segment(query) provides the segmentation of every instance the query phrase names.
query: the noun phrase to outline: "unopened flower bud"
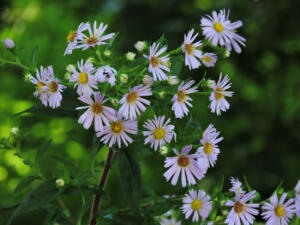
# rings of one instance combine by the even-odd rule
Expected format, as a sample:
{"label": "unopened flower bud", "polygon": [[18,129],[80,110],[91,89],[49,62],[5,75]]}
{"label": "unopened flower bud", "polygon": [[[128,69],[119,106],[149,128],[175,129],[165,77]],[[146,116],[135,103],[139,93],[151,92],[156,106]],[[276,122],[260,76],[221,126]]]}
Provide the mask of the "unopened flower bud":
{"label": "unopened flower bud", "polygon": [[55,182],[57,187],[63,187],[65,185],[65,181],[61,178],[58,179],[57,178]]}
{"label": "unopened flower bud", "polygon": [[171,63],[169,59],[168,61],[166,61],[162,62],[162,65],[167,67],[170,68],[172,64]]}
{"label": "unopened flower bud", "polygon": [[106,57],[110,57],[111,55],[111,51],[107,49],[103,52],[103,55]]}
{"label": "unopened flower bud", "polygon": [[128,79],[128,75],[126,74],[121,74],[120,78],[120,82],[123,83],[127,83]]}
{"label": "unopened flower bud", "polygon": [[70,73],[74,72],[72,71],[75,70],[75,66],[72,64],[70,64],[66,66],[66,70]]}
{"label": "unopened flower bud", "polygon": [[93,57],[89,57],[87,60],[87,62],[92,63],[92,64],[96,62],[95,58]]}
{"label": "unopened flower bud", "polygon": [[6,38],[3,42],[6,48],[11,49],[15,47],[15,45],[12,39],[8,38]]}
{"label": "unopened flower bud", "polygon": [[177,76],[170,76],[169,75],[168,80],[169,85],[175,85],[179,83],[179,80]]}
{"label": "unopened flower bud", "polygon": [[135,58],[136,54],[132,52],[127,52],[129,53],[125,53],[127,54],[125,55],[127,60],[129,61],[133,61]]}
{"label": "unopened flower bud", "polygon": [[145,75],[143,78],[143,83],[147,85],[152,85],[154,81],[153,77],[149,76],[150,75]]}
{"label": "unopened flower bud", "polygon": [[159,92],[158,93],[159,97],[163,99],[164,98],[166,94],[165,91],[161,91]]}
{"label": "unopened flower bud", "polygon": [[231,52],[229,50],[225,50],[224,55],[225,58],[228,58],[230,56]]}
{"label": "unopened flower bud", "polygon": [[215,85],[215,81],[213,80],[209,80],[211,79],[207,80],[206,85],[208,86],[206,87],[212,88],[213,85]]}
{"label": "unopened flower bud", "polygon": [[160,152],[160,154],[165,155],[167,154],[169,149],[168,148],[168,147],[164,145],[165,146],[161,146],[159,150]]}
{"label": "unopened flower bud", "polygon": [[145,48],[146,47],[146,43],[143,41],[139,41],[134,45],[138,52],[142,52]]}
{"label": "unopened flower bud", "polygon": [[71,73],[67,72],[66,74],[65,72],[65,79],[68,80],[71,78]]}
{"label": "unopened flower bud", "polygon": [[14,136],[15,135],[19,132],[19,128],[17,127],[13,127],[11,128],[11,132]]}
{"label": "unopened flower bud", "polygon": [[32,77],[33,76],[29,73],[26,73],[24,77],[25,82],[30,82]]}
{"label": "unopened flower bud", "polygon": [[119,102],[120,101],[116,98],[110,98],[110,101],[114,106],[118,106]]}

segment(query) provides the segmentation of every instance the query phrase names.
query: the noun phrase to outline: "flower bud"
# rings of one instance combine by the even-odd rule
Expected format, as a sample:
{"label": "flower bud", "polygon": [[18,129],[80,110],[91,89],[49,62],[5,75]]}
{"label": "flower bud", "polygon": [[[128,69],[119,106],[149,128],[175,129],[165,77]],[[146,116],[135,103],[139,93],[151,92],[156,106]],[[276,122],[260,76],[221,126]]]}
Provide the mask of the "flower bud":
{"label": "flower bud", "polygon": [[75,66],[72,64],[70,64],[66,66],[66,70],[70,73],[74,72],[72,71],[75,70]]}
{"label": "flower bud", "polygon": [[145,75],[143,78],[143,83],[146,85],[152,85],[154,81],[153,77],[149,76],[150,75]]}
{"label": "flower bud", "polygon": [[171,63],[169,59],[168,61],[166,61],[162,62],[162,65],[167,67],[170,68],[172,64]]}
{"label": "flower bud", "polygon": [[161,91],[159,92],[158,93],[159,96],[162,100],[164,98],[166,94],[165,91]]}
{"label": "flower bud", "polygon": [[3,42],[6,48],[11,49],[15,47],[15,45],[12,39],[8,38],[6,38]]}
{"label": "flower bud", "polygon": [[115,107],[118,106],[119,102],[120,101],[116,98],[110,98],[110,101]]}
{"label": "flower bud", "polygon": [[138,52],[142,52],[145,48],[146,47],[146,43],[143,41],[138,41],[134,46],[137,50]]}
{"label": "flower bud", "polygon": [[215,85],[215,81],[214,80],[210,80],[210,79],[206,81],[206,83],[207,87],[212,88],[213,85]]}
{"label": "flower bud", "polygon": [[133,61],[136,55],[136,54],[132,52],[127,52],[129,53],[125,53],[127,54],[125,55],[127,60],[129,61]]}
{"label": "flower bud", "polygon": [[164,145],[165,146],[161,146],[159,150],[160,154],[165,155],[167,154],[169,149],[168,148],[168,147]]}
{"label": "flower bud", "polygon": [[11,128],[11,132],[14,136],[15,135],[19,132],[19,128],[17,127],[13,127]]}
{"label": "flower bud", "polygon": [[65,185],[65,181],[61,178],[58,179],[57,178],[55,182],[57,187],[59,187],[59,188],[64,186]]}
{"label": "flower bud", "polygon": [[120,78],[119,78],[121,83],[127,83],[128,79],[128,75],[126,74],[121,74]]}
{"label": "flower bud", "polygon": [[230,50],[225,50],[224,55],[225,58],[228,58],[229,57],[231,53]]}
{"label": "flower bud", "polygon": [[25,82],[30,82],[32,77],[33,76],[29,73],[26,73],[24,77]]}
{"label": "flower bud", "polygon": [[177,76],[170,76],[169,75],[168,80],[169,85],[175,85],[179,83],[179,80]]}
{"label": "flower bud", "polygon": [[106,57],[110,57],[111,55],[111,51],[107,49],[103,52],[103,55]]}
{"label": "flower bud", "polygon": [[87,60],[87,62],[92,63],[90,64],[96,63],[96,59],[93,57],[89,57]]}
{"label": "flower bud", "polygon": [[66,80],[69,80],[71,77],[71,73],[68,72],[64,74],[66,75],[64,76]]}

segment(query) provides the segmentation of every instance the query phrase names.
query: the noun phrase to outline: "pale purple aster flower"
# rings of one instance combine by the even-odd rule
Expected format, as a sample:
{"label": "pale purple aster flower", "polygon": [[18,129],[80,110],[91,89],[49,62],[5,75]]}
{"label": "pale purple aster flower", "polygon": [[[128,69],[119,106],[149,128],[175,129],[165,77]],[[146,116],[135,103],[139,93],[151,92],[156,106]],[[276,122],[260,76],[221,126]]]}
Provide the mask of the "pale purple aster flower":
{"label": "pale purple aster flower", "polygon": [[224,75],[226,76],[222,79],[222,73],[220,73],[219,79],[217,83],[212,85],[213,92],[211,94],[209,98],[209,99],[211,102],[209,106],[211,110],[212,113],[216,113],[217,115],[221,115],[221,111],[227,111],[227,108],[228,110],[230,106],[228,102],[225,97],[232,97],[233,93],[232,91],[225,91],[231,87],[231,83],[228,82],[230,81],[228,75]]}
{"label": "pale purple aster flower", "polygon": [[120,104],[122,104],[121,109],[120,107],[119,112],[126,118],[135,119],[140,113],[145,111],[146,109],[147,108],[143,105],[149,105],[152,103],[151,102],[141,97],[146,96],[151,96],[152,94],[151,90],[149,86],[147,86],[139,85],[132,88],[129,88],[129,93],[125,94],[120,101]]}
{"label": "pale purple aster flower", "polygon": [[98,28],[97,26],[97,22],[95,21],[94,20],[93,31],[90,24],[87,28],[87,29],[89,33],[89,37],[84,34],[79,38],[78,39],[78,44],[77,48],[82,48],[82,50],[85,50],[89,48],[90,47],[94,47],[98,45],[103,45],[107,44],[106,40],[113,38],[114,34],[115,33],[106,34],[108,35],[103,35],[103,34],[107,28],[107,25],[103,25],[105,24],[101,23]]}
{"label": "pale purple aster flower", "polygon": [[181,182],[183,187],[185,187],[188,181],[188,185],[192,185],[196,184],[196,181],[194,177],[196,177],[199,181],[203,178],[206,171],[201,167],[199,167],[198,163],[195,161],[200,157],[199,154],[189,154],[189,153],[192,149],[192,145],[188,145],[190,146],[184,146],[180,154],[175,148],[173,150],[176,155],[175,157],[168,157],[166,158],[164,167],[166,168],[171,167],[164,173],[164,177],[169,181],[172,177],[171,184],[175,186],[177,182],[180,174],[181,174]]}
{"label": "pale purple aster flower", "polygon": [[236,29],[242,26],[242,22],[240,20],[232,23],[229,19],[229,10],[227,11],[224,9],[218,13],[215,11],[212,12],[212,16],[206,14],[206,17],[202,17],[201,22],[201,26],[203,31],[203,35],[216,46],[219,44],[221,46],[225,46],[230,52],[233,47],[236,52],[239,53],[242,51],[239,45],[245,46],[244,41],[245,43],[246,39],[236,33]]}
{"label": "pale purple aster flower", "polygon": [[192,104],[189,102],[193,100],[189,97],[189,94],[196,92],[197,92],[197,87],[190,87],[196,82],[192,80],[190,81],[188,81],[185,85],[183,81],[178,87],[178,90],[176,94],[173,96],[172,101],[173,101],[172,110],[174,111],[176,119],[177,118],[183,118],[186,114],[187,116],[189,111],[186,105],[192,107]]}
{"label": "pale purple aster flower", "polygon": [[98,68],[96,74],[95,73],[96,80],[102,83],[107,82],[112,86],[116,85],[115,84],[115,80],[116,80],[115,76],[117,73],[117,71],[113,68],[107,65],[105,66],[101,66],[103,67]]}
{"label": "pale purple aster flower", "polygon": [[13,49],[15,46],[15,45],[12,39],[8,38],[7,37],[4,41],[3,39],[4,46],[9,49]]}
{"label": "pale purple aster flower", "polygon": [[193,216],[192,221],[199,221],[199,217],[202,217],[202,220],[206,219],[209,215],[212,209],[212,202],[209,200],[211,199],[209,195],[204,192],[203,190],[199,190],[198,192],[193,190],[190,190],[188,194],[187,193],[183,199],[183,206],[180,208],[182,209],[184,214],[185,214],[185,219],[189,218],[193,213]]}
{"label": "pale purple aster flower", "polygon": [[128,143],[132,143],[133,142],[132,138],[127,135],[127,133],[132,134],[137,134],[137,121],[135,120],[124,120],[122,114],[118,113],[118,114],[115,118],[110,121],[109,125],[106,125],[103,130],[97,133],[97,136],[100,137],[102,136],[101,141],[105,144],[109,143],[109,147],[112,147],[116,142],[118,143],[118,147],[121,148],[121,142],[123,142],[128,147]]}
{"label": "pale purple aster flower", "polygon": [[296,213],[297,217],[299,217],[300,219],[300,180],[298,180],[298,182],[295,188],[296,193],[295,198]]}
{"label": "pale purple aster flower", "polygon": [[231,181],[232,187],[228,190],[232,192],[233,192],[239,196],[240,196],[244,195],[245,191],[243,191],[242,186],[242,184],[237,178],[231,177],[230,183]]}
{"label": "pale purple aster flower", "polygon": [[203,133],[203,136],[200,142],[203,145],[197,149],[197,153],[203,156],[204,157],[199,158],[198,163],[204,164],[202,165],[207,168],[212,167],[214,166],[218,156],[220,152],[220,150],[218,147],[218,143],[223,140],[223,137],[218,137],[220,133],[216,130],[212,124],[209,124],[209,125]]}
{"label": "pale purple aster flower", "polygon": [[214,67],[218,57],[217,56],[215,53],[206,53],[202,55],[201,60],[206,67]]}
{"label": "pale purple aster flower", "polygon": [[159,80],[166,80],[168,79],[166,75],[163,70],[170,72],[170,69],[164,65],[162,64],[165,62],[169,61],[169,59],[170,59],[168,55],[162,56],[164,57],[159,57],[160,55],[166,51],[167,47],[165,46],[158,50],[159,46],[159,44],[153,43],[151,47],[150,48],[150,54],[149,56],[145,55],[143,56],[149,60],[149,64],[148,71],[153,74],[154,80],[154,81]]}
{"label": "pale purple aster flower", "polygon": [[92,74],[96,71],[93,65],[87,61],[84,64],[82,59],[81,61],[77,63],[79,70],[78,72],[75,68],[72,68],[73,73],[69,80],[71,82],[76,82],[74,87],[78,86],[77,91],[78,95],[84,95],[89,96],[93,94],[94,92],[93,88],[94,89],[98,89],[97,85],[97,81],[94,75]]}
{"label": "pale purple aster flower", "polygon": [[288,200],[285,202],[287,195],[287,193],[283,193],[279,201],[278,199],[276,191],[271,197],[270,199],[270,203],[267,202],[266,201],[262,207],[263,213],[261,214],[266,221],[266,225],[287,225],[289,221],[293,216],[296,210],[295,211],[294,199],[292,198]]}
{"label": "pale purple aster flower", "polygon": [[231,225],[240,225],[242,221],[242,225],[246,225],[253,224],[255,218],[254,216],[259,214],[259,210],[255,209],[259,207],[259,204],[250,203],[246,203],[255,197],[255,191],[256,193],[255,189],[254,191],[248,193],[244,195],[240,196],[237,193],[234,201],[229,200],[224,204],[227,206],[231,206],[232,208],[227,217],[225,221],[226,224]]}
{"label": "pale purple aster flower", "polygon": [[160,224],[161,225],[181,225],[181,221],[177,221],[173,218],[169,219],[165,218],[162,218]]}
{"label": "pale purple aster flower", "polygon": [[151,143],[151,148],[155,147],[154,148],[155,151],[160,147],[166,144],[166,143],[170,143],[173,137],[174,137],[176,141],[176,134],[174,131],[175,126],[170,124],[170,119],[168,118],[165,122],[165,116],[157,116],[159,117],[154,116],[154,119],[149,119],[145,122],[143,126],[145,128],[149,130],[147,131],[143,131],[143,135],[146,136],[145,140],[145,144]]}
{"label": "pale purple aster flower", "polygon": [[84,129],[88,129],[91,125],[94,119],[94,123],[95,131],[103,131],[103,124],[108,125],[109,125],[110,121],[113,121],[115,118],[115,110],[112,108],[103,105],[108,99],[107,97],[105,100],[105,95],[101,95],[100,92],[95,92],[94,95],[94,100],[89,96],[83,96],[77,98],[88,105],[86,106],[77,107],[76,110],[87,109],[80,117],[78,121],[78,123],[83,124]]}
{"label": "pale purple aster flower", "polygon": [[184,42],[182,45],[182,49],[185,54],[185,65],[189,67],[190,70],[193,69],[199,68],[201,64],[198,59],[200,59],[202,56],[202,52],[196,48],[202,45],[202,42],[200,41],[193,43],[198,35],[196,32],[194,36],[194,29],[193,29],[189,31],[187,35],[185,33],[184,38]]}
{"label": "pale purple aster flower", "polygon": [[142,80],[144,81],[142,82],[146,85],[150,85],[151,86],[153,84],[154,80],[154,78],[148,75],[145,75]]}

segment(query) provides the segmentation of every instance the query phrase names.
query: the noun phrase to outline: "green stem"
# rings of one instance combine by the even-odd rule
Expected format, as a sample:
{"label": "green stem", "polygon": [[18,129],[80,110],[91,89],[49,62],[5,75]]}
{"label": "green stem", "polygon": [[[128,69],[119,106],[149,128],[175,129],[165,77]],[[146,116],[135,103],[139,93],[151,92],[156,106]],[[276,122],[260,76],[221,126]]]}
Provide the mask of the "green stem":
{"label": "green stem", "polygon": [[9,64],[20,67],[21,68],[25,70],[29,70],[29,68],[27,66],[23,65],[23,64],[8,60],[0,59],[0,63],[1,62]]}

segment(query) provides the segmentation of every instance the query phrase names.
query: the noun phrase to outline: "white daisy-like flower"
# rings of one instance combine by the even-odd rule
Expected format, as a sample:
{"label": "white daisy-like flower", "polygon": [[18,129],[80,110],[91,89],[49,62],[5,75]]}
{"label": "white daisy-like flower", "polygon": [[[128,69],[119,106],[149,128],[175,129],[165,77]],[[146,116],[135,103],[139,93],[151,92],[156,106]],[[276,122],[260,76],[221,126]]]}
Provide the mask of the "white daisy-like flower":
{"label": "white daisy-like flower", "polygon": [[189,31],[187,35],[185,33],[184,38],[184,42],[182,45],[182,49],[185,54],[185,65],[189,67],[190,70],[193,69],[199,68],[201,64],[198,59],[200,59],[202,56],[202,52],[196,48],[202,45],[202,42],[200,41],[193,43],[198,35],[196,32],[194,36],[194,29],[193,29]]}
{"label": "white daisy-like flower", "polygon": [[160,224],[161,225],[181,225],[181,221],[177,221],[173,218],[169,219],[165,218],[162,218]]}
{"label": "white daisy-like flower", "polygon": [[47,106],[48,104],[48,88],[47,84],[49,79],[49,73],[48,68],[44,68],[42,65],[40,68],[40,72],[37,68],[36,71],[36,78],[32,76],[30,76],[30,82],[36,85],[36,91],[34,92],[34,96],[39,97],[43,105]]}
{"label": "white daisy-like flower", "polygon": [[135,120],[123,120],[122,118],[122,114],[118,113],[118,114],[114,119],[110,121],[109,125],[106,125],[103,130],[97,133],[97,136],[100,137],[102,136],[101,140],[104,144],[109,143],[109,147],[110,147],[117,142],[118,143],[118,147],[121,148],[121,140],[128,147],[128,143],[132,143],[133,142],[132,138],[127,135],[127,133],[133,134],[137,134],[137,121]]}
{"label": "white daisy-like flower", "polygon": [[206,67],[214,67],[217,60],[217,55],[214,53],[206,53],[202,55],[201,60]]}
{"label": "white daisy-like flower", "polygon": [[203,220],[207,218],[209,215],[212,209],[212,202],[209,200],[211,199],[209,195],[204,192],[203,190],[199,190],[198,192],[193,190],[190,190],[188,194],[187,193],[183,199],[183,204],[182,208],[183,212],[185,215],[185,219],[189,218],[193,213],[193,216],[192,221],[199,221],[199,217],[202,217]]}
{"label": "white daisy-like flower", "polygon": [[204,167],[208,168],[214,166],[217,159],[219,152],[220,154],[220,150],[218,147],[218,143],[223,140],[223,137],[218,137],[220,133],[216,130],[212,124],[209,124],[209,125],[203,133],[203,137],[200,141],[200,143],[204,146],[202,146],[197,149],[197,153],[202,155],[203,157],[198,160],[199,163],[204,164]]}
{"label": "white daisy-like flower", "polygon": [[188,81],[185,85],[183,81],[178,87],[178,90],[176,94],[173,96],[172,100],[173,102],[172,109],[175,113],[175,117],[178,118],[183,118],[185,114],[187,116],[189,111],[186,105],[192,107],[192,104],[189,102],[193,100],[189,97],[189,94],[196,92],[197,92],[197,87],[190,88],[196,82],[192,80],[190,81]]}
{"label": "white daisy-like flower", "polygon": [[298,180],[298,182],[295,188],[296,193],[295,198],[296,213],[297,217],[299,217],[300,219],[300,180]]}
{"label": "white daisy-like flower", "polygon": [[105,100],[105,95],[101,95],[100,92],[95,92],[94,95],[94,100],[89,96],[82,96],[78,98],[80,100],[88,105],[89,106],[85,106],[77,107],[76,110],[87,109],[80,117],[78,121],[78,123],[83,124],[84,129],[88,129],[91,125],[94,119],[94,123],[95,131],[103,131],[103,124],[108,125],[109,125],[109,122],[114,120],[115,118],[115,110],[112,108],[103,105],[108,99],[107,97]]}
{"label": "white daisy-like flower", "polygon": [[242,26],[242,22],[240,20],[232,23],[229,19],[229,10],[227,11],[224,9],[218,13],[215,11],[212,12],[212,16],[206,14],[206,17],[202,17],[201,22],[201,26],[203,31],[203,35],[216,46],[219,44],[221,46],[225,46],[229,51],[233,47],[236,52],[239,53],[242,51],[239,45],[245,46],[244,41],[245,43],[246,39],[236,33],[236,29]]}
{"label": "white daisy-like flower", "polygon": [[61,92],[67,87],[59,83],[60,81],[59,79],[55,78],[53,68],[54,67],[50,66],[48,68],[48,74],[49,72],[47,85],[48,91],[48,102],[50,107],[55,108],[59,107],[61,104],[62,99],[62,95]]}
{"label": "white daisy-like flower", "polygon": [[231,177],[230,183],[231,181],[232,187],[228,190],[232,192],[233,192],[237,195],[240,196],[244,195],[245,191],[243,191],[242,187],[242,183],[236,178]]}
{"label": "white daisy-like flower", "polygon": [[89,31],[89,36],[87,36],[84,34],[79,38],[78,39],[78,44],[77,48],[82,48],[82,50],[85,50],[89,48],[90,47],[94,47],[98,45],[104,45],[108,43],[104,41],[106,41],[114,36],[114,33],[106,34],[108,35],[103,35],[103,34],[107,28],[107,25],[103,25],[105,24],[101,23],[98,28],[97,26],[97,22],[95,21],[94,20],[93,31],[90,25],[87,27],[88,33]]}
{"label": "white daisy-like flower", "polygon": [[221,115],[221,111],[227,111],[227,108],[228,110],[230,106],[228,102],[225,97],[232,97],[233,93],[232,91],[225,91],[231,87],[231,83],[228,82],[230,81],[228,75],[224,75],[226,76],[222,79],[222,72],[219,77],[219,79],[217,83],[212,85],[212,87],[213,91],[210,96],[209,99],[211,101],[210,106],[209,104],[212,113],[216,113],[217,115]]}
{"label": "white daisy-like flower", "polygon": [[147,108],[143,105],[150,105],[151,103],[150,101],[143,98],[141,97],[146,96],[151,96],[152,94],[151,90],[149,86],[147,86],[139,85],[132,88],[129,88],[129,92],[123,96],[121,100],[120,99],[120,104],[122,104],[121,109],[120,107],[119,112],[126,118],[135,119],[140,113],[145,111],[146,109]]}
{"label": "white daisy-like flower", "polygon": [[149,60],[149,64],[148,71],[153,74],[154,80],[154,81],[159,80],[168,80],[168,78],[165,73],[164,71],[170,72],[170,70],[167,66],[163,65],[166,62],[170,59],[168,55],[162,56],[164,57],[159,57],[160,55],[166,51],[167,47],[165,46],[164,45],[161,49],[157,49],[159,48],[159,44],[153,43],[151,47],[150,48],[150,54],[149,56],[145,55],[143,56]]}
{"label": "white daisy-like flower", "polygon": [[150,143],[152,148],[154,147],[155,152],[159,147],[160,147],[166,144],[166,143],[170,143],[173,137],[174,137],[176,141],[176,134],[174,131],[175,126],[170,124],[170,119],[165,120],[165,116],[157,116],[159,117],[154,116],[154,119],[150,119],[145,122],[143,126],[145,128],[149,130],[143,132],[143,135],[146,136],[144,143],[146,144]]}
{"label": "white daisy-like flower", "polygon": [[102,83],[106,82],[110,83],[111,86],[114,86],[115,84],[115,80],[116,80],[115,76],[117,73],[117,71],[113,68],[107,65],[105,66],[101,66],[103,67],[98,68],[96,74],[95,73],[96,80]]}
{"label": "white daisy-like flower", "polygon": [[67,41],[68,45],[64,54],[64,55],[68,54],[72,54],[72,52],[76,47],[77,49],[77,40],[83,37],[83,32],[88,29],[88,28],[90,25],[88,22],[86,23],[82,23],[78,26],[77,30],[74,30],[70,31],[66,39],[67,39]]}
{"label": "white daisy-like flower", "polygon": [[77,63],[79,70],[79,71],[73,68],[73,73],[69,80],[72,82],[76,82],[74,87],[78,86],[77,93],[80,95],[84,95],[88,96],[92,95],[94,91],[93,89],[98,89],[97,85],[97,81],[95,76],[93,74],[95,71],[95,69],[92,63],[89,63],[87,60],[84,64],[83,61],[82,59],[81,61]]}
{"label": "white daisy-like flower", "polygon": [[201,156],[198,154],[189,154],[189,153],[192,149],[192,145],[188,145],[190,146],[184,146],[180,154],[175,148],[173,150],[176,155],[175,157],[168,157],[166,158],[164,167],[166,168],[170,167],[164,174],[164,176],[168,182],[172,177],[171,184],[175,186],[177,182],[180,174],[181,174],[181,181],[183,188],[184,186],[185,188],[187,181],[189,185],[193,185],[196,184],[195,176],[199,181],[203,178],[206,171],[201,167],[198,164],[196,160]]}
{"label": "white daisy-like flower", "polygon": [[242,196],[236,195],[234,201],[229,200],[224,204],[227,206],[231,206],[232,208],[227,217],[225,221],[226,224],[231,225],[240,225],[242,221],[242,225],[246,225],[253,224],[255,218],[254,215],[258,215],[259,214],[259,210],[255,209],[259,207],[259,204],[250,203],[246,203],[255,197],[255,191],[256,193],[255,189],[254,191],[248,193]]}
{"label": "white daisy-like flower", "polygon": [[289,221],[293,216],[295,212],[295,207],[293,198],[290,199],[285,202],[287,195],[287,193],[283,193],[279,201],[278,200],[277,193],[275,192],[270,199],[270,203],[266,202],[262,207],[262,208],[264,212],[261,214],[266,221],[266,225],[287,225]]}

